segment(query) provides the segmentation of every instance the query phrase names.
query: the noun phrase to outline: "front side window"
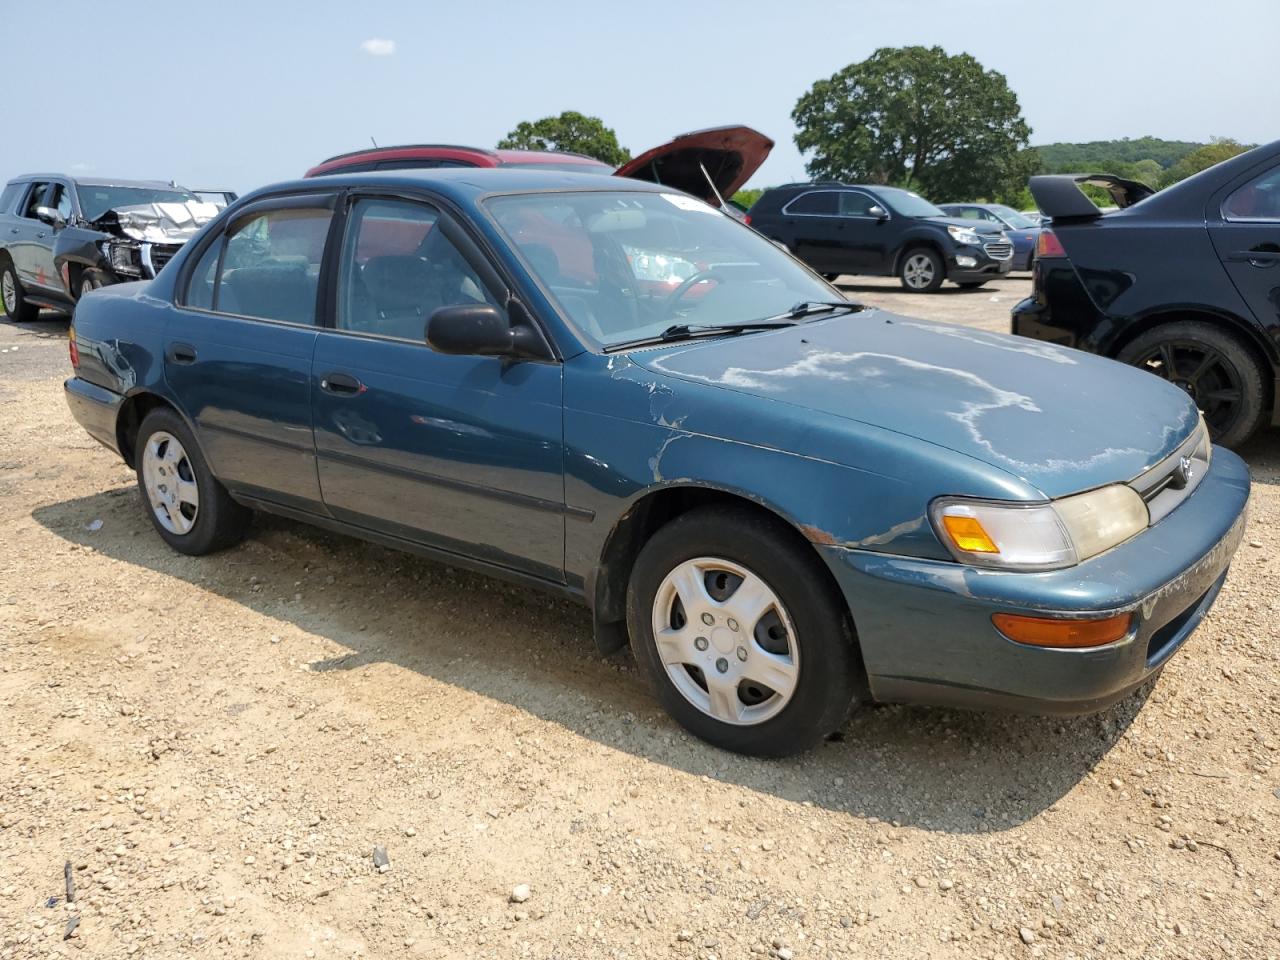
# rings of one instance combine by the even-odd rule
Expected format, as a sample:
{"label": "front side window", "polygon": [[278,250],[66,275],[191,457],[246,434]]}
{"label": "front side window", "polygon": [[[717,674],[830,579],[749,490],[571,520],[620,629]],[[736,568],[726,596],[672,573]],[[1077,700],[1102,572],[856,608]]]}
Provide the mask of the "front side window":
{"label": "front side window", "polygon": [[[831,300],[832,290],[764,237],[703,203],[682,194],[613,190],[519,194],[485,200],[486,207],[534,276],[577,328],[602,348],[658,334],[673,324],[725,324],[756,320],[787,311],[800,301]],[[835,193],[828,192],[834,212]]]}
{"label": "front side window", "polygon": [[838,210],[838,194],[832,191],[812,191],[795,198],[785,208],[784,213],[789,214],[816,215],[835,215]]}
{"label": "front side window", "polygon": [[440,215],[434,208],[409,201],[370,198],[357,200],[349,215],[338,272],[336,328],[422,342],[427,322],[434,311],[443,306],[496,301],[440,224]]}
{"label": "front side window", "polygon": [[312,208],[282,208],[253,215],[235,222],[228,234],[217,239],[204,251],[193,272],[185,301],[189,306],[234,315],[302,324],[314,324],[320,270],[332,211]]}
{"label": "front side window", "polygon": [[50,205],[57,211],[64,221],[69,221],[72,213],[72,206],[69,188],[65,184],[55,183],[50,199]]}
{"label": "front side window", "polygon": [[1223,204],[1222,213],[1226,220],[1247,220],[1280,221],[1280,167],[1276,167],[1234,191]]}
{"label": "front side window", "polygon": [[875,205],[875,201],[867,195],[859,192],[845,192],[840,194],[840,213],[845,216],[862,217],[871,217],[870,208]]}
{"label": "front side window", "polygon": [[28,219],[38,219],[36,212],[38,207],[44,204],[44,200],[49,182],[35,182],[31,186],[23,205],[21,216]]}

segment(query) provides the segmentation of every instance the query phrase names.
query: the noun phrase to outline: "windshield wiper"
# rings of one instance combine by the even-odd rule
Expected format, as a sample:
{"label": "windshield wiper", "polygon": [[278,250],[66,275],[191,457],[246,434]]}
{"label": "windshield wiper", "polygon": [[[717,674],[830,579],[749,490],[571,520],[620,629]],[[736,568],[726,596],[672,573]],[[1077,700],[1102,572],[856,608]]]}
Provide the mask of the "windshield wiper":
{"label": "windshield wiper", "polygon": [[787,320],[798,321],[805,317],[815,314],[841,311],[858,312],[865,308],[860,304],[845,300],[841,301],[802,301],[794,305],[784,313],[761,319],[758,323],[771,323]]}
{"label": "windshield wiper", "polygon": [[637,347],[680,341],[705,336],[717,336],[738,334],[747,331],[771,329],[793,326],[796,321],[788,319],[789,313],[777,317],[767,318],[763,320],[738,323],[700,325],[694,324],[674,324],[655,336],[647,337],[608,345],[605,349],[609,352]]}

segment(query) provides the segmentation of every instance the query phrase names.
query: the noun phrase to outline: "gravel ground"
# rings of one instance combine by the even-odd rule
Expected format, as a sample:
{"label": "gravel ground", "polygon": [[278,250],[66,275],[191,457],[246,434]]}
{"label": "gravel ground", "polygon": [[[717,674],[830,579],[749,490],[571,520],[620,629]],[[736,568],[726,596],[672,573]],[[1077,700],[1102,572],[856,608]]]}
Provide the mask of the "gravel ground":
{"label": "gravel ground", "polygon": [[[0,957],[400,957],[715,958],[1276,957],[1280,952],[1280,698],[1275,579],[1279,516],[1280,445],[1274,432],[1246,451],[1256,482],[1250,529],[1216,609],[1155,685],[1098,717],[1058,720],[886,707],[859,710],[839,737],[799,759],[768,763],[721,753],[687,737],[654,706],[625,654],[605,661],[594,652],[585,610],[486,579],[279,520],[261,519],[243,547],[198,560],[169,552],[140,512],[129,471],[73,424],[60,393],[66,364],[65,321],[0,329]],[[848,295],[911,313],[1001,329],[1026,280],[1005,280],[977,292],[910,297],[879,281],[846,286]],[[75,884],[75,903],[65,904],[65,863]]]}

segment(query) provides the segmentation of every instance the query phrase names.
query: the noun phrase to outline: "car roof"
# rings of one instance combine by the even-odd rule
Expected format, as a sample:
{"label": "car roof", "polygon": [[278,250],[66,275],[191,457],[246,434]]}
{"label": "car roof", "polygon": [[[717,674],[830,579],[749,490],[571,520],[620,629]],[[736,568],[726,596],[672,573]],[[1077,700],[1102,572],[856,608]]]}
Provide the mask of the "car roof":
{"label": "car roof", "polygon": [[152,180],[137,180],[118,178],[88,177],[78,177],[54,172],[27,173],[13,178],[10,183],[58,179],[70,181],[78,185],[89,186],[116,186],[185,191],[188,189],[168,181]]}
{"label": "car roof", "polygon": [[496,166],[512,163],[558,163],[581,164],[585,166],[609,166],[600,161],[582,154],[565,151],[546,151],[486,148],[451,144],[408,144],[366,148],[329,157],[307,171],[307,176],[330,175],[330,168],[392,160],[451,160],[476,166]]}
{"label": "car roof", "polygon": [[322,178],[307,178],[284,182],[261,188],[245,196],[241,202],[279,193],[366,186],[426,188],[460,203],[468,203],[489,194],[593,190],[658,193],[672,192],[672,188],[631,179],[602,174],[549,171],[519,167],[458,167],[329,174]]}

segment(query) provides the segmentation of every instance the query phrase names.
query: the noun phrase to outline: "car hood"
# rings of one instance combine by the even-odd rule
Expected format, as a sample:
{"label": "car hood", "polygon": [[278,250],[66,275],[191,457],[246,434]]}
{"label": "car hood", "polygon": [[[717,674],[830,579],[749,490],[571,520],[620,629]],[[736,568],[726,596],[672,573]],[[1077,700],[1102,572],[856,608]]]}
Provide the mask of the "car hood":
{"label": "car hood", "polygon": [[[667,185],[696,196],[713,205],[718,205],[716,191],[725,201],[741,188],[765,160],[774,146],[774,141],[752,128],[739,125],[713,128],[680,135],[668,142],[644,152],[619,168],[614,175]],[[714,193],[708,184],[707,175],[715,185]]]}
{"label": "car hood", "polygon": [[220,212],[220,208],[215,203],[194,201],[168,202],[120,206],[108,210],[91,223],[93,227],[119,236],[144,242],[159,243],[181,243],[189,239]]}
{"label": "car hood", "polygon": [[1006,231],[998,225],[975,220],[956,217],[929,217],[928,222],[938,223],[948,226],[955,226],[971,229],[980,234],[998,234]]}
{"label": "car hood", "polygon": [[635,352],[630,359],[659,374],[700,382],[887,429],[963,453],[1017,476],[1048,497],[1058,497],[1110,483],[1131,480],[1171,453],[1198,426],[1198,409],[1182,391],[1150,374],[1113,361],[1045,343],[957,326],[920,321],[872,310],[777,330]]}

